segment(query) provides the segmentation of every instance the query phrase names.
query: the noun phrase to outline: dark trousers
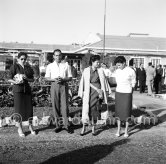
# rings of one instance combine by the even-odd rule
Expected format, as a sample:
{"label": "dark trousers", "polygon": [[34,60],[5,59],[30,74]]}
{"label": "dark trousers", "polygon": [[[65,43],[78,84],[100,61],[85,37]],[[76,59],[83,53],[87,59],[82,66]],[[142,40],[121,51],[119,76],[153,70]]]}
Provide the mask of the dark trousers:
{"label": "dark trousers", "polygon": [[136,91],[137,91],[138,85],[138,79],[136,79],[136,83],[134,89]]}
{"label": "dark trousers", "polygon": [[57,82],[53,82],[51,86],[51,98],[53,110],[54,115],[55,119],[55,123],[57,127],[62,126],[64,126],[66,129],[68,126],[68,85],[67,83],[59,84],[55,83]]}
{"label": "dark trousers", "polygon": [[161,94],[162,92],[162,81],[160,80],[161,81],[156,81],[155,86],[154,84],[155,90],[156,95],[157,94]]}
{"label": "dark trousers", "polygon": [[145,81],[143,81],[139,80],[140,93],[144,93],[145,91]]}

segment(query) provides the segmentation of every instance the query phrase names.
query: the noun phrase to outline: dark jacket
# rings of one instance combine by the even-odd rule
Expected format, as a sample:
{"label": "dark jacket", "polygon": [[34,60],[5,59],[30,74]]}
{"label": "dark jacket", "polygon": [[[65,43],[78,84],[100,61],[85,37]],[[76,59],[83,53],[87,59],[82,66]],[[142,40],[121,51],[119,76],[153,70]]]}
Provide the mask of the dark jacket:
{"label": "dark jacket", "polygon": [[143,67],[141,71],[141,68],[138,68],[138,80],[141,81],[146,81],[146,72],[144,68]]}
{"label": "dark jacket", "polygon": [[[10,79],[13,79],[16,74],[25,74],[28,78],[32,78],[33,80],[33,74],[34,74],[33,70],[30,66],[26,65],[25,64],[24,69],[21,65],[17,64],[15,64],[11,66],[10,71]],[[27,93],[31,93],[31,89],[29,85],[27,79],[26,81],[25,79],[23,84],[19,84],[15,85],[14,83],[13,88],[13,92],[20,92]]]}

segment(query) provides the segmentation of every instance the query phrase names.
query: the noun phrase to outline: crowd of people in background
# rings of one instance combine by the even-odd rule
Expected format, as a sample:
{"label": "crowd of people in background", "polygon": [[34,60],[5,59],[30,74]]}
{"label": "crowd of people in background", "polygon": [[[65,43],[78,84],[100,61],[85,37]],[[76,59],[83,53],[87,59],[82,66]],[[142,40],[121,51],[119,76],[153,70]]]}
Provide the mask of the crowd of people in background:
{"label": "crowd of people in background", "polygon": [[[132,68],[135,72],[136,76],[136,83],[134,89],[135,91],[139,91],[141,94],[146,92],[147,89],[147,96],[152,96],[155,94],[162,94],[163,92],[164,87],[166,84],[166,66],[163,66],[159,64],[155,66],[154,67],[150,61],[145,69],[143,63],[140,63],[138,67],[136,67],[136,64],[135,64],[133,59],[131,59],[128,66]],[[101,63],[101,66],[103,69],[106,77],[108,78],[112,77],[114,73],[117,68],[116,66],[111,66],[109,69],[105,63]]]}

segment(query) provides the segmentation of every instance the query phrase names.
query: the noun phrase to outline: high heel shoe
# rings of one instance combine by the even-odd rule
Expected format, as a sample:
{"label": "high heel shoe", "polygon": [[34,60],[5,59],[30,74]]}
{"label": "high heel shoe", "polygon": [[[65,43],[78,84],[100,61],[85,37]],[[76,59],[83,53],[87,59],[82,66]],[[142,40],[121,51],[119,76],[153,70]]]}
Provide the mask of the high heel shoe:
{"label": "high heel shoe", "polygon": [[92,135],[95,136],[98,134],[96,132],[92,132]]}
{"label": "high heel shoe", "polygon": [[33,135],[36,135],[36,131],[31,131],[32,136]]}
{"label": "high heel shoe", "polygon": [[80,133],[80,136],[82,136],[86,135],[85,131],[84,133]]}
{"label": "high heel shoe", "polygon": [[25,135],[22,131],[18,130],[18,133],[20,137],[25,137]]}
{"label": "high heel shoe", "polygon": [[87,130],[84,128],[83,128],[80,134],[80,136],[82,136],[86,135],[85,131]]}
{"label": "high heel shoe", "polygon": [[127,138],[129,137],[129,134],[124,134],[124,137]]}
{"label": "high heel shoe", "polygon": [[34,131],[32,125],[29,125],[29,129],[32,135],[36,135],[36,131]]}
{"label": "high heel shoe", "polygon": [[120,137],[120,133],[116,133],[115,135],[116,137]]}
{"label": "high heel shoe", "polygon": [[96,136],[96,133],[94,125],[92,128],[92,135],[95,136]]}

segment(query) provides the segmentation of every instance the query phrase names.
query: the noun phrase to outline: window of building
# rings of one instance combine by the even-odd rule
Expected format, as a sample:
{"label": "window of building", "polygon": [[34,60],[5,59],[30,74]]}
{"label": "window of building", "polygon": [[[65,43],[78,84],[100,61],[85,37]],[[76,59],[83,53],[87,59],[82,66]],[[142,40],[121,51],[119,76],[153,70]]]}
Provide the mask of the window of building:
{"label": "window of building", "polygon": [[81,60],[79,59],[69,59],[68,61],[70,66],[72,66],[74,62],[76,62],[78,66],[78,68],[77,68],[79,72],[80,70]]}
{"label": "window of building", "polygon": [[161,58],[151,58],[152,65],[155,67],[159,64],[161,63]]}
{"label": "window of building", "polygon": [[3,62],[0,62],[0,71],[5,71],[5,62],[1,61]]}
{"label": "window of building", "polygon": [[131,58],[133,59],[135,64],[137,68],[141,65],[139,64],[143,64],[144,66],[144,58],[137,57],[133,57],[135,58]]}

